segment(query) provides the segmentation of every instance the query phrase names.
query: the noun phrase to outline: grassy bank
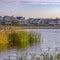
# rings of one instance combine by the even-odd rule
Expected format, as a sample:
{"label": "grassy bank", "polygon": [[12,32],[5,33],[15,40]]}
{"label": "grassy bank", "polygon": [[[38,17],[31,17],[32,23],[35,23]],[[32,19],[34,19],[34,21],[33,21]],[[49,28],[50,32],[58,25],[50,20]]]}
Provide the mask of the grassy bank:
{"label": "grassy bank", "polygon": [[5,29],[5,30],[8,29],[60,29],[60,25],[58,26],[0,26],[0,30]]}

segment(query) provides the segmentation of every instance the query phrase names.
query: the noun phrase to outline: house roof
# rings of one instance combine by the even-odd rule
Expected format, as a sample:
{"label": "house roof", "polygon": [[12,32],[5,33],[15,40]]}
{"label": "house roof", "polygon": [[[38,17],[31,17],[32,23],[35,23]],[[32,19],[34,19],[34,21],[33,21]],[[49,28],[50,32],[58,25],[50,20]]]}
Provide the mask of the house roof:
{"label": "house roof", "polygon": [[26,18],[24,17],[16,17],[18,20],[22,20]]}

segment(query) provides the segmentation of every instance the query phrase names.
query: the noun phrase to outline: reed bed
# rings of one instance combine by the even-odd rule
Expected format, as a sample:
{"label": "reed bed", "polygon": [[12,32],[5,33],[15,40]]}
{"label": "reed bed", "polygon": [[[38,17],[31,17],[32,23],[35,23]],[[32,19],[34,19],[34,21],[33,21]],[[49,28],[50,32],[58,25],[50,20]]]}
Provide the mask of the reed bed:
{"label": "reed bed", "polygon": [[[0,33],[0,50],[2,50],[2,48],[4,49],[7,48],[11,48],[24,49],[28,48],[28,47],[33,45],[34,43],[39,42],[40,42],[41,38],[40,40],[40,34],[33,32],[28,32],[24,30],[16,30],[12,29],[10,30],[4,29],[6,30],[1,30]],[[3,47],[1,46],[5,46]]]}

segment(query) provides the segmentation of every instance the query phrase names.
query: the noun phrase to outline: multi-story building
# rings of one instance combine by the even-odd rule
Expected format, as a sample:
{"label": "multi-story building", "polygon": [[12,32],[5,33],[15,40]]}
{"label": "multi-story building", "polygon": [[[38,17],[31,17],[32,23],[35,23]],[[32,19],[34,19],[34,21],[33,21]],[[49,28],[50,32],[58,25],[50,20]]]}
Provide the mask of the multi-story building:
{"label": "multi-story building", "polygon": [[38,21],[41,19],[37,18],[29,18],[28,20],[31,26],[32,25],[38,25]]}
{"label": "multi-story building", "polygon": [[45,19],[45,21],[44,19],[45,25],[58,25],[58,19]]}
{"label": "multi-story building", "polygon": [[12,25],[12,20],[14,20],[14,17],[12,16],[4,16],[3,19],[3,25]]}
{"label": "multi-story building", "polygon": [[27,19],[26,21],[25,17],[16,17],[16,19],[19,23],[21,25],[27,25]]}

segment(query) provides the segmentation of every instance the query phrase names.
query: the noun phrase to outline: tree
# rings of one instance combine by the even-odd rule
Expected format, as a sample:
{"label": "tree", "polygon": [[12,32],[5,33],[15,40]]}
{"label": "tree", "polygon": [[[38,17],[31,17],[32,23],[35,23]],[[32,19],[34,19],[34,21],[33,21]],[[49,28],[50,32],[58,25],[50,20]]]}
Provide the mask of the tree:
{"label": "tree", "polygon": [[19,22],[15,20],[13,20],[12,23],[12,25],[17,26],[19,26]]}

